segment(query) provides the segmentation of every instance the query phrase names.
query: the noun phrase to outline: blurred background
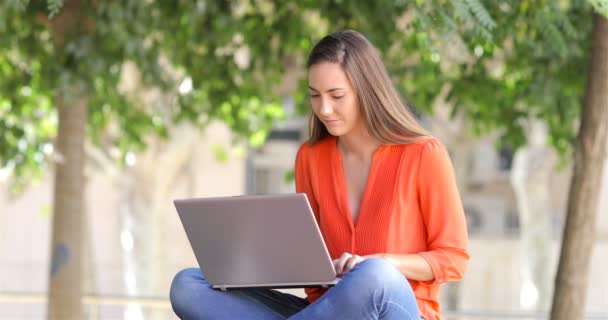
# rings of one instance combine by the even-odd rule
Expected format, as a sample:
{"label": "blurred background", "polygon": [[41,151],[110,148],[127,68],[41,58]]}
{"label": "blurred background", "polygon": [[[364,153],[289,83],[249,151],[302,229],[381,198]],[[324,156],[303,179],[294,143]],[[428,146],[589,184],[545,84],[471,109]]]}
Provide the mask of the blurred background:
{"label": "blurred background", "polygon": [[[338,30],[355,29],[367,36],[378,48],[398,90],[409,101],[422,124],[449,148],[467,217],[472,258],[463,282],[443,285],[442,304],[447,319],[547,319],[552,302],[568,206],[581,217],[572,234],[590,244],[573,250],[583,257],[573,280],[587,294],[582,296],[585,319],[608,319],[608,182],[606,127],[608,123],[608,1],[565,0],[509,1],[459,0],[406,1],[280,1],[276,0],[182,1],[5,0],[0,3],[0,319],[175,319],[168,300],[170,281],[177,271],[197,264],[171,201],[175,198],[294,192],[293,168],[296,151],[307,138],[306,58],[313,45],[325,35]],[[577,157],[576,137],[585,130],[599,148],[594,157]],[[572,176],[587,177],[572,169],[575,164],[591,173],[591,184],[579,184],[570,192]]]}

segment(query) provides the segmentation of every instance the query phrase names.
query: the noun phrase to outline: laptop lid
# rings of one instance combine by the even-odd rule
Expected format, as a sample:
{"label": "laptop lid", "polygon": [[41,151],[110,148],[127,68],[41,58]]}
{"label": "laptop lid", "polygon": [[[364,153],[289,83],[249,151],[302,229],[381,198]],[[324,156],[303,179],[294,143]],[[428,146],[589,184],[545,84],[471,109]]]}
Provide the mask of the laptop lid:
{"label": "laptop lid", "polygon": [[196,258],[205,277],[215,288],[261,287],[283,288],[294,287],[327,286],[335,283],[336,274],[330,257],[305,194],[292,194],[225,197],[175,200],[174,203]]}

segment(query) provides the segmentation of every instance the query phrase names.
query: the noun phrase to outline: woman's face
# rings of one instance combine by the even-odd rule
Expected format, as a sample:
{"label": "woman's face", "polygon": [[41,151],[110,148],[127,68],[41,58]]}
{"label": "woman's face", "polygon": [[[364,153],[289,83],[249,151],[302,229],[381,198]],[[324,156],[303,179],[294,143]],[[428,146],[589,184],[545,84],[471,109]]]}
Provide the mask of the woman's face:
{"label": "woman's face", "polygon": [[310,98],[312,109],[315,114],[325,125],[329,133],[335,136],[342,136],[351,132],[355,129],[363,128],[364,123],[360,113],[360,110],[356,94],[346,74],[338,63],[325,62],[321,62],[313,65],[309,68],[308,78]]}

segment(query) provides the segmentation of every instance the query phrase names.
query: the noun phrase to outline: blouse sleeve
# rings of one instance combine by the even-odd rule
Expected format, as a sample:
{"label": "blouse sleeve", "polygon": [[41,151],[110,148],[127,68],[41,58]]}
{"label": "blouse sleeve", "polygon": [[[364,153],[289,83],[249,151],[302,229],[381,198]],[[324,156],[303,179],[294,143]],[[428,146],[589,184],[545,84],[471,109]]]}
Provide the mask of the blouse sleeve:
{"label": "blouse sleeve", "polygon": [[467,266],[469,258],[467,229],[464,212],[457,187],[452,165],[445,147],[436,140],[431,140],[422,147],[418,176],[418,187],[419,203],[427,233],[427,243],[428,251],[420,253],[430,265],[436,282],[456,281],[462,278]]}
{"label": "blouse sleeve", "polygon": [[319,221],[319,215],[318,204],[314,195],[311,179],[311,168],[309,164],[310,158],[308,145],[305,142],[300,148],[297,154],[295,164],[295,178],[296,192],[301,193],[305,193],[307,197],[311,207],[314,213],[316,220]]}

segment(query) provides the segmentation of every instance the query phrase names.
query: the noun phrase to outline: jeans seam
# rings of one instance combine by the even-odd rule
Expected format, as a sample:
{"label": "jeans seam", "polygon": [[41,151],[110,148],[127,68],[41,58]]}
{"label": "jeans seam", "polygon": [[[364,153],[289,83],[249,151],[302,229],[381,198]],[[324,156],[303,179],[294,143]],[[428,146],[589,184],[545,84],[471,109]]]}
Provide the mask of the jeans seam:
{"label": "jeans seam", "polygon": [[396,306],[403,310],[404,311],[408,314],[409,319],[414,320],[415,320],[412,316],[411,312],[406,308],[404,307],[400,304],[396,302],[390,301],[390,300],[386,302],[387,305],[391,304]]}
{"label": "jeans seam", "polygon": [[[387,305],[391,304],[396,306],[407,313],[408,316],[410,320],[417,320],[413,318],[411,312],[404,307],[399,304],[399,303],[391,301],[386,302]],[[374,312],[369,312],[365,318],[366,319],[376,319],[372,316]]]}

